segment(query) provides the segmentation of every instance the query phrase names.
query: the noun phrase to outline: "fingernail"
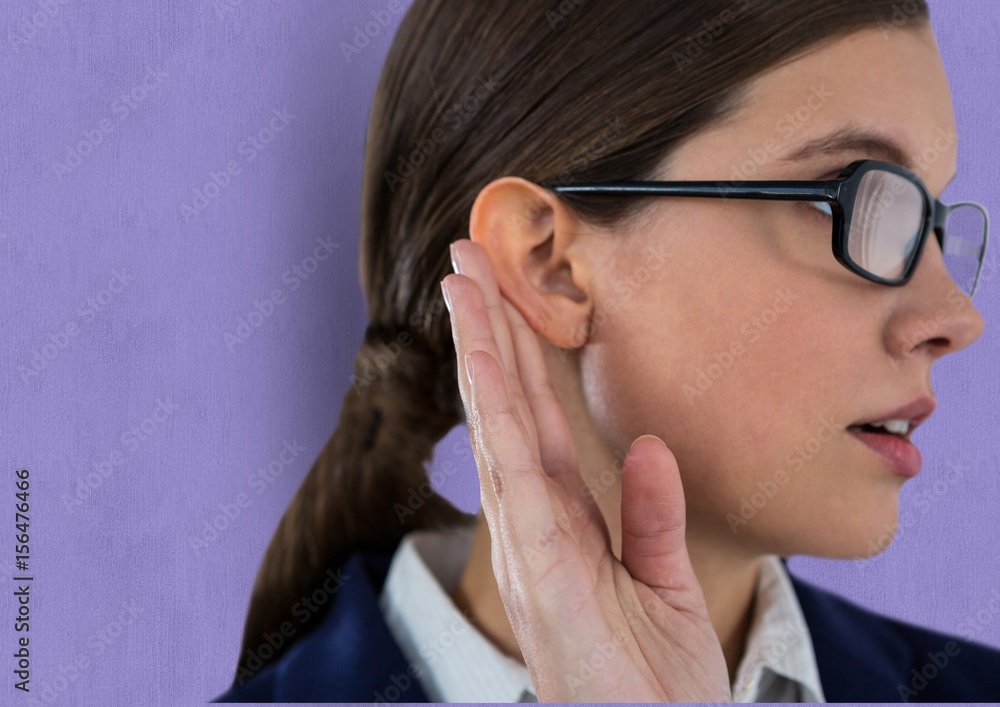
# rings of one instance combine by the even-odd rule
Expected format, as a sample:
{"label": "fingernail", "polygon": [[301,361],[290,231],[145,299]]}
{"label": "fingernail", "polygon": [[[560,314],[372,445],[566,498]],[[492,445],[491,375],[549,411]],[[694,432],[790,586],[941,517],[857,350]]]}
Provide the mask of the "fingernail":
{"label": "fingernail", "polygon": [[456,273],[461,273],[461,269],[460,254],[456,246],[456,243],[452,242],[450,245],[451,258],[453,269]]}
{"label": "fingernail", "polygon": [[640,437],[635,438],[631,444],[628,451],[630,453],[635,444],[641,437],[646,435],[640,435]]}
{"label": "fingernail", "polygon": [[442,289],[444,299],[447,307],[449,311],[449,313],[453,313],[453,309],[452,302],[447,280],[442,280],[440,284]]}
{"label": "fingernail", "polygon": [[464,357],[470,383],[474,382],[474,366],[472,352],[468,352]]}

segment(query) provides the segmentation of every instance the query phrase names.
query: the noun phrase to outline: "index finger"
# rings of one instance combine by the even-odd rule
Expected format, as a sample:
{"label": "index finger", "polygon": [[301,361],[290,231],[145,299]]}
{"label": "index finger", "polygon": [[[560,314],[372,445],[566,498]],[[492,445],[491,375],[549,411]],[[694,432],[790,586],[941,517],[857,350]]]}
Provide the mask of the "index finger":
{"label": "index finger", "polygon": [[549,492],[548,480],[525,427],[525,423],[509,391],[500,353],[486,309],[482,293],[475,281],[461,275],[451,274],[442,281],[451,316],[453,336],[459,363],[459,383],[467,416],[479,473],[483,503],[491,529],[504,539],[505,552],[522,552],[556,523]]}

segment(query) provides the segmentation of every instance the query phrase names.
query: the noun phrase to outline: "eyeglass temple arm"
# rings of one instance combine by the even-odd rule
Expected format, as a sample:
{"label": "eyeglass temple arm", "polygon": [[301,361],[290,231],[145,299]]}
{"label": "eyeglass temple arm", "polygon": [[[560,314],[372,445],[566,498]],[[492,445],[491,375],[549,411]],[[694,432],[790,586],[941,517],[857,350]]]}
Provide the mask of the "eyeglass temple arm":
{"label": "eyeglass temple arm", "polygon": [[841,182],[812,182],[790,181],[756,182],[741,186],[728,182],[687,182],[638,182],[599,184],[554,185],[548,188],[558,193],[654,196],[702,197],[720,197],[724,198],[778,200],[836,202]]}

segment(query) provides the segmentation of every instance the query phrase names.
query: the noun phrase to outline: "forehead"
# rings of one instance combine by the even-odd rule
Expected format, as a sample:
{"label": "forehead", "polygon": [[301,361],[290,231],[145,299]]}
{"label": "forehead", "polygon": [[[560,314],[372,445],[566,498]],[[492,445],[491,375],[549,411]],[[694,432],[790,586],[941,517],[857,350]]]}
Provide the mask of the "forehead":
{"label": "forehead", "polygon": [[851,154],[898,162],[918,173],[933,191],[941,190],[954,173],[957,150],[954,115],[946,76],[931,28],[925,25],[906,29],[866,29],[818,46],[785,64],[760,75],[745,88],[739,108],[722,123],[701,135],[717,148],[733,150],[731,157],[745,156],[748,149],[765,149],[772,163],[776,165],[812,146],[803,157],[818,162],[826,155],[835,160],[830,150],[849,135],[871,135],[898,148],[897,159],[860,139]]}

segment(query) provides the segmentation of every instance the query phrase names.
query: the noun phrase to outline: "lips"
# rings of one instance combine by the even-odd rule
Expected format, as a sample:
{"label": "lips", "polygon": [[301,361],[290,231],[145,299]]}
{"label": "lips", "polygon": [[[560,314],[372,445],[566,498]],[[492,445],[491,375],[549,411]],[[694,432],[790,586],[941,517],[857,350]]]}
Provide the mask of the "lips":
{"label": "lips", "polygon": [[[874,417],[854,423],[848,427],[848,430],[870,428],[865,431],[880,434],[893,434],[908,441],[911,434],[917,427],[930,417],[936,406],[935,398],[928,396],[921,396],[908,404]],[[907,423],[904,430],[901,425]]]}
{"label": "lips", "polygon": [[922,458],[919,451],[909,440],[914,429],[931,416],[936,406],[935,398],[928,396],[921,396],[910,403],[872,418],[854,423],[847,428],[848,432],[885,461],[893,471],[907,478],[915,476],[919,471],[922,464]]}
{"label": "lips", "polygon": [[919,472],[922,465],[922,457],[918,449],[905,438],[890,434],[869,432],[862,429],[849,429],[850,434],[860,441],[883,460],[896,473],[907,478],[912,478]]}

